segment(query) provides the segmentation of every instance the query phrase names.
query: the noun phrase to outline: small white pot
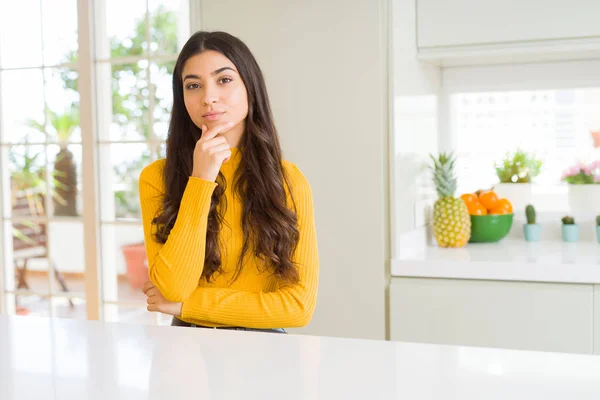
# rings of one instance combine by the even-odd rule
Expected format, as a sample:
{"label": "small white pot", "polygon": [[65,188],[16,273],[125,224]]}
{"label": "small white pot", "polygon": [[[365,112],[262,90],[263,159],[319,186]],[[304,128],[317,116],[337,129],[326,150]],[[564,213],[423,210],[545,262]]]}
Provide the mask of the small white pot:
{"label": "small white pot", "polygon": [[582,218],[587,219],[600,214],[600,184],[570,184],[568,194],[570,213],[572,215],[576,218]]}
{"label": "small white pot", "polygon": [[532,184],[530,183],[500,183],[495,185],[494,186],[494,190],[499,198],[505,198],[509,200],[513,206],[513,213],[523,213],[527,205],[533,203]]}

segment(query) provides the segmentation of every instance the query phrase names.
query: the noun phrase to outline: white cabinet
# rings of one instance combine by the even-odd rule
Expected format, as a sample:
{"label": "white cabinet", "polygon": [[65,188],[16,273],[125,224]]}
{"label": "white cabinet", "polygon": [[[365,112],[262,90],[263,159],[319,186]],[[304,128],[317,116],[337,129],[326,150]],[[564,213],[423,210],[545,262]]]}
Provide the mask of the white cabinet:
{"label": "white cabinet", "polygon": [[[585,284],[567,284],[439,279],[393,278],[390,287],[390,308],[391,340],[429,343],[577,353],[593,353],[593,333],[594,286]],[[600,304],[596,299],[596,310],[600,309]]]}
{"label": "white cabinet", "polygon": [[523,42],[574,39],[587,39],[600,36],[600,1],[595,0],[444,0],[417,0],[417,18],[418,48],[499,44],[506,44],[512,42]]}

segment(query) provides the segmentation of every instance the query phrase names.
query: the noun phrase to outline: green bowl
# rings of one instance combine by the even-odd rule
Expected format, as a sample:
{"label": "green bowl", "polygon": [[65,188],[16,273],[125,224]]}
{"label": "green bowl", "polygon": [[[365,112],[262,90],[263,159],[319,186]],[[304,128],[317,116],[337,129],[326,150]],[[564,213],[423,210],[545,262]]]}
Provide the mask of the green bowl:
{"label": "green bowl", "polygon": [[513,221],[513,213],[509,214],[496,214],[479,216],[477,215],[471,215],[471,236],[469,242],[496,242],[504,238],[510,231]]}

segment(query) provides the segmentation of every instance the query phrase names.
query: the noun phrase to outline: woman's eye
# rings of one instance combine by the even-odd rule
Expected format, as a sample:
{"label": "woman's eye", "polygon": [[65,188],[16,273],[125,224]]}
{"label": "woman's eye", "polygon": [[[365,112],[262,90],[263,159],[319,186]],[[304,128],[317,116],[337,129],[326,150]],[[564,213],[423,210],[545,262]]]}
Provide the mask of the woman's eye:
{"label": "woman's eye", "polygon": [[232,80],[232,79],[228,77],[224,77],[219,80],[220,83],[226,83],[224,84],[231,82]]}
{"label": "woman's eye", "polygon": [[189,90],[191,90],[200,88],[200,85],[196,83],[191,83],[186,86],[186,88]]}

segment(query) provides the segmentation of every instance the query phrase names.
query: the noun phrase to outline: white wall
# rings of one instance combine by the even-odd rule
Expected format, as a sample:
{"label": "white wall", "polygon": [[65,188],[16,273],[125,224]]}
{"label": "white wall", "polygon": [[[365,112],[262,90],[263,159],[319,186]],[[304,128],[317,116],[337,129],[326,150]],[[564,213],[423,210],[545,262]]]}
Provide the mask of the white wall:
{"label": "white wall", "polygon": [[393,60],[394,112],[393,116],[394,134],[392,203],[393,211],[393,240],[392,257],[403,251],[412,249],[424,236],[414,235],[415,231],[423,229],[426,223],[425,215],[432,202],[431,193],[428,189],[430,179],[428,173],[421,168],[429,161],[428,154],[438,152],[438,127],[441,93],[441,71],[439,67],[417,61],[416,39],[415,0],[393,0],[393,20],[392,24],[393,40]]}
{"label": "white wall", "polygon": [[310,181],[313,190],[320,258],[320,283],[318,305],[312,323],[299,333],[377,339],[385,339],[385,311],[386,211],[386,187],[385,172],[387,112],[385,80],[386,68],[384,56],[385,47],[381,8],[384,0],[286,0],[203,0],[202,5],[202,28],[210,30],[225,30],[241,38],[252,50],[265,74],[274,114],[283,145],[285,158],[298,165]]}

